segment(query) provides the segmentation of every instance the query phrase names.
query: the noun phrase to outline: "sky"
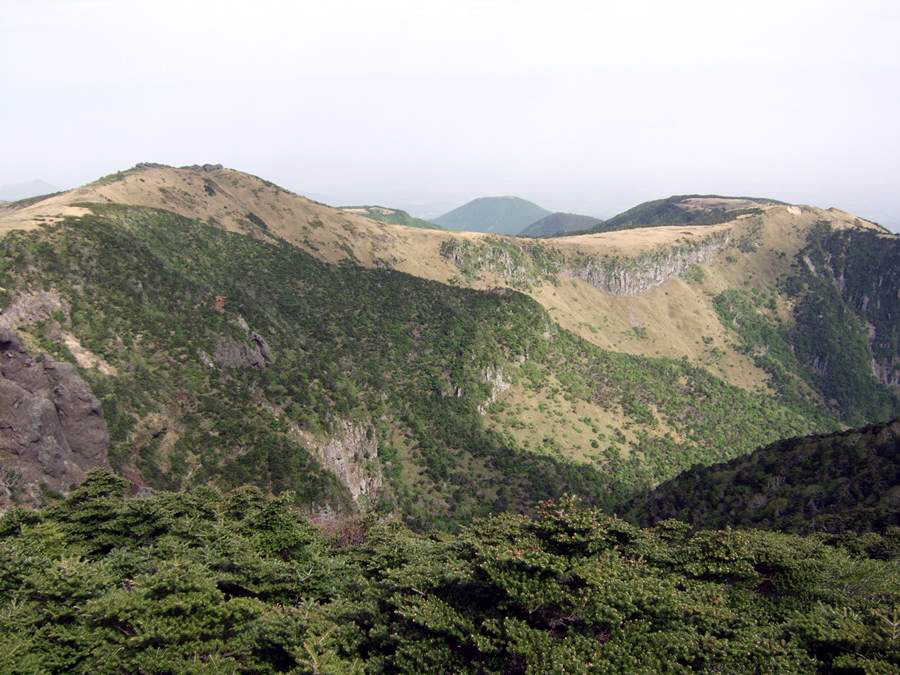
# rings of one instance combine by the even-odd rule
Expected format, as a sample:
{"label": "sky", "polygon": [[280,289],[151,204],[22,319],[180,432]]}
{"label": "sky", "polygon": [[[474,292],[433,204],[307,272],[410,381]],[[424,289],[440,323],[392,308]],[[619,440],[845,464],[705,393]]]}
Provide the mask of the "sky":
{"label": "sky", "polygon": [[293,1],[0,0],[0,185],[40,179],[66,189],[145,160],[175,165],[217,163],[250,172],[330,204],[378,203],[430,218],[481,195],[517,195],[552,209],[608,217],[645,200],[686,193],[763,196],[824,207],[837,206],[900,231],[900,3],[893,0],[633,0],[612,2],[563,0]]}

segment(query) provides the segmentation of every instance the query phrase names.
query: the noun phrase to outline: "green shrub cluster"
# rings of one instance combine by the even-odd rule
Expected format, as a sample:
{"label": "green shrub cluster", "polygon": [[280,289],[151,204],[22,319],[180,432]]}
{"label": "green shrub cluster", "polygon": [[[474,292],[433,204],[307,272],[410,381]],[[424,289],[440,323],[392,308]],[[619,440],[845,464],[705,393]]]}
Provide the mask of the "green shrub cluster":
{"label": "green shrub cluster", "polygon": [[39,511],[14,510],[0,519],[0,669],[4,672],[254,672],[338,673],[357,672],[506,672],[510,673],[617,672],[895,672],[900,665],[897,559],[872,557],[880,538],[872,534],[867,549],[851,550],[810,537],[732,530],[699,532],[674,520],[643,530],[565,499],[544,503],[537,518],[506,514],[481,521],[455,535],[416,535],[398,525],[371,521],[329,530],[327,539],[292,509],[289,498],[269,499],[252,487],[223,493],[210,489],[124,500],[124,480],[99,470],[65,500]]}

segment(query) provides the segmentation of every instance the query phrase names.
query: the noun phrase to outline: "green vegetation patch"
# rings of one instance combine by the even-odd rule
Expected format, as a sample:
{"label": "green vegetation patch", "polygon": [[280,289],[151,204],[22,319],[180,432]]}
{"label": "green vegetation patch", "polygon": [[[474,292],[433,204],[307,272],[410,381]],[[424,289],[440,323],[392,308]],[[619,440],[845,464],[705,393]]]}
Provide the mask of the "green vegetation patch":
{"label": "green vegetation patch", "polygon": [[444,228],[439,225],[423,219],[417,218],[402,210],[372,205],[367,205],[363,206],[344,206],[339,208],[356,212],[360,212],[367,217],[380,222],[405,226],[423,229],[443,230]]}
{"label": "green vegetation patch", "polygon": [[14,510],[0,519],[0,670],[7,672],[417,672],[895,672],[900,666],[896,632],[900,591],[895,545],[875,534],[853,549],[792,535],[738,531],[696,531],[674,520],[642,530],[565,499],[544,503],[535,519],[509,514],[483,520],[456,535],[418,536],[397,525],[366,521],[330,522],[319,532],[292,508],[290,498],[270,499],[251,487],[223,493],[209,489],[123,500],[125,482],[107,472],[96,472],[67,499],[40,511]]}
{"label": "green vegetation patch", "polygon": [[892,528],[900,528],[900,454],[900,420],[843,432],[784,440],[728,462],[705,467],[697,466],[633,501],[627,511],[639,522],[647,524],[670,518],[677,518],[703,528],[753,527],[801,533],[887,532]]}

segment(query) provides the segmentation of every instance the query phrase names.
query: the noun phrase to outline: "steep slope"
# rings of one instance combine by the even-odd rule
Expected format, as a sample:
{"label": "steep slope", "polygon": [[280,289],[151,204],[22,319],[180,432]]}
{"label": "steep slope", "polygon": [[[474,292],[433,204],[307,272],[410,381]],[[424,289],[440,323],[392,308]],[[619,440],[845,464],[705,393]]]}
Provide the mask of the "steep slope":
{"label": "steep slope", "polygon": [[437,224],[449,229],[512,235],[519,233],[523,228],[552,213],[538,205],[517,197],[506,196],[502,197],[487,197],[477,198],[433,220]]}
{"label": "steep slope", "polygon": [[536,221],[521,231],[518,236],[531,237],[553,237],[570,233],[590,230],[600,225],[603,221],[594,217],[568,213],[556,212],[548,215]]}
{"label": "steep slope", "polygon": [[751,527],[803,533],[852,531],[856,532],[883,531],[900,525],[900,419],[834,434],[797,438],[781,441],[726,463],[693,468],[633,501],[626,510],[638,522],[650,524],[673,517],[703,528]]}
{"label": "steep slope", "polygon": [[359,214],[380,222],[419,228],[430,229],[442,229],[439,225],[419,218],[415,218],[405,211],[397,209],[374,205],[364,205],[362,206],[346,206],[338,207],[343,211]]}

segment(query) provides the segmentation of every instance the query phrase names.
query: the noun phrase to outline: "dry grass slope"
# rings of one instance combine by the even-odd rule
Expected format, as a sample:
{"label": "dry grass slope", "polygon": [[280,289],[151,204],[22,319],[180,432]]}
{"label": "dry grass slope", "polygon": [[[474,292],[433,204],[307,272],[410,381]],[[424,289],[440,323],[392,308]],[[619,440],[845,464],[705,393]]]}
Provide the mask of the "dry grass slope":
{"label": "dry grass slope", "polygon": [[[704,226],[661,226],[541,240],[566,255],[636,257],[718,232],[731,232],[734,242],[753,242],[746,246],[734,244],[703,266],[702,283],[688,283],[677,277],[637,297],[617,297],[574,279],[536,285],[525,291],[542,304],[561,325],[603,348],[641,355],[685,357],[708,368],[729,382],[745,388],[766,387],[767,376],[731,345],[713,309],[711,297],[727,288],[757,289],[762,292],[773,292],[777,278],[785,274],[815,222],[829,221],[834,229],[853,228],[880,229],[876,225],[839,210],[765,203],[761,215],[741,215],[731,222]],[[378,222],[351,210],[336,209],[301,196],[246,173],[217,166],[178,168],[155,165],[142,165],[38,202],[0,204],[0,233],[16,229],[32,229],[68,216],[88,213],[88,203],[121,203],[164,209],[263,240],[280,238],[330,263],[349,260],[367,267],[386,267],[428,279],[485,288],[510,285],[503,277],[487,274],[469,281],[459,279],[456,268],[440,254],[441,243],[449,239],[480,240],[489,234],[428,230]],[[739,209],[760,203],[740,199],[700,198],[687,199],[689,209],[718,208]],[[783,318],[789,318],[789,307],[778,306]]]}

